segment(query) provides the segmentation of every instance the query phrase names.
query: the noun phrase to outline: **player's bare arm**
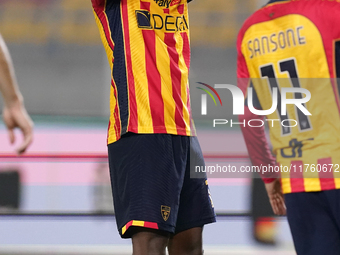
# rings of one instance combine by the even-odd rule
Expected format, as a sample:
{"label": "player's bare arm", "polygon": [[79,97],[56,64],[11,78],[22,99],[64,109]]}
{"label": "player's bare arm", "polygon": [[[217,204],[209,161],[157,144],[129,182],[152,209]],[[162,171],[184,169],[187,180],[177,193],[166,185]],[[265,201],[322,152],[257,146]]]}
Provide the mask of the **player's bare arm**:
{"label": "player's bare arm", "polygon": [[24,153],[28,147],[32,142],[33,138],[33,123],[26,110],[23,102],[23,98],[18,87],[13,66],[11,58],[5,42],[0,34],[0,90],[4,100],[3,117],[4,122],[8,130],[10,142],[13,144],[15,142],[15,138],[14,129],[19,128],[22,133],[24,138],[22,143],[16,150],[17,153],[20,154]]}

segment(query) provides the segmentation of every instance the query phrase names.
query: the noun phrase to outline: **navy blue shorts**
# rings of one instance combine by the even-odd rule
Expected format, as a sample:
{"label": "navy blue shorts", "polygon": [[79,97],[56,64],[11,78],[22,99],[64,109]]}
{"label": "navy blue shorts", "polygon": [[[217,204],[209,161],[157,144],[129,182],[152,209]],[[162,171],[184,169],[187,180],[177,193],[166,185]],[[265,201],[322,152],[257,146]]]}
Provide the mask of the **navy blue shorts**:
{"label": "navy blue shorts", "polygon": [[190,178],[190,159],[192,164],[204,165],[204,161],[197,137],[190,137],[166,134],[138,134],[128,133],[116,142],[108,145],[111,182],[113,195],[116,220],[120,235],[124,238],[131,238],[129,227],[136,226],[162,230],[171,233],[177,233],[195,227],[201,227],[206,224],[215,222],[215,215],[206,178]]}
{"label": "navy blue shorts", "polygon": [[285,196],[285,200],[287,208],[287,216],[293,238],[296,251],[298,255],[340,255],[340,189],[336,190],[333,190],[317,192],[306,192],[286,194]]}

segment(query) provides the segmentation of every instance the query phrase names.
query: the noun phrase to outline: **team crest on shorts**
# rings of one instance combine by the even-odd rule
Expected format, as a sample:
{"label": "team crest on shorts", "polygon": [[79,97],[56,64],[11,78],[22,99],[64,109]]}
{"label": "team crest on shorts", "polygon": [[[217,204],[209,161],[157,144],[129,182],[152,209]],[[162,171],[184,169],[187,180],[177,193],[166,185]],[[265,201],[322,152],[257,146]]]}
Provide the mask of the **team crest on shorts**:
{"label": "team crest on shorts", "polygon": [[167,206],[162,205],[161,208],[161,213],[164,220],[165,221],[167,221],[169,217],[171,208]]}

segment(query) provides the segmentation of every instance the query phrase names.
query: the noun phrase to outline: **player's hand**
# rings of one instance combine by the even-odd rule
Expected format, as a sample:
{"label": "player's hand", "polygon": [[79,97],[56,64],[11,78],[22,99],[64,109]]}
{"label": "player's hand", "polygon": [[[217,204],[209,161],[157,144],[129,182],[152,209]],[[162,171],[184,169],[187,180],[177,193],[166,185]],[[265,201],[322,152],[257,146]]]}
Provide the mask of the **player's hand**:
{"label": "player's hand", "polygon": [[33,123],[20,99],[16,101],[11,103],[4,106],[3,113],[3,119],[8,131],[10,142],[12,145],[15,141],[14,129],[19,128],[23,135],[23,141],[21,145],[15,150],[19,155],[25,152],[28,147],[33,141]]}
{"label": "player's hand", "polygon": [[270,202],[272,208],[274,213],[277,215],[286,215],[286,208],[284,198],[281,187],[280,179],[275,179],[274,181],[270,183],[266,183],[265,186]]}

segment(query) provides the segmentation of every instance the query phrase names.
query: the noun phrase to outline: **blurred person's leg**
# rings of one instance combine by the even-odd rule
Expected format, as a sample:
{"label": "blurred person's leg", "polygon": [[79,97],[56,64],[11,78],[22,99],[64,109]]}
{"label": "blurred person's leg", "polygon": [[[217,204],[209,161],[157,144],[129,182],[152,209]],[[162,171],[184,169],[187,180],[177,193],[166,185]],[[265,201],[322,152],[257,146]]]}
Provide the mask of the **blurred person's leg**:
{"label": "blurred person's leg", "polygon": [[20,207],[20,196],[21,190],[20,171],[17,169],[2,169],[0,173],[0,209],[19,209]]}
{"label": "blurred person's leg", "polygon": [[273,210],[272,210],[264,184],[262,180],[258,174],[254,174],[252,179],[251,196],[252,197],[251,202],[251,209],[253,229],[253,236],[256,241],[262,244],[276,244],[276,239],[277,225],[275,221]]}

